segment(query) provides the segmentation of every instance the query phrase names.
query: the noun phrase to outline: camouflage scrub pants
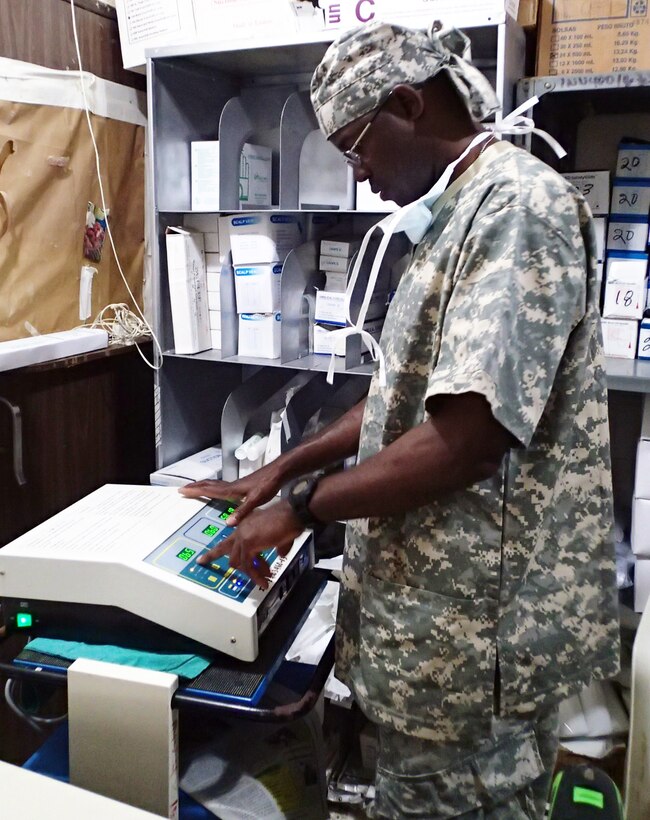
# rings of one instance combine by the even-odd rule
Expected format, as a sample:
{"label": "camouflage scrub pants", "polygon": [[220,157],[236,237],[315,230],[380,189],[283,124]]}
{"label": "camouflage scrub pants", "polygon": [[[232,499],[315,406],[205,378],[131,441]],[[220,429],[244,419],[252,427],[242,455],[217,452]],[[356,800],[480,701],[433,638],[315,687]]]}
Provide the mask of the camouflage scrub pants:
{"label": "camouflage scrub pants", "polygon": [[491,736],[478,739],[470,745],[450,745],[446,746],[405,735],[384,727],[379,728],[379,749],[375,799],[368,816],[375,818],[417,818],[431,820],[442,818],[461,818],[465,820],[539,820],[543,819],[558,745],[557,737],[558,729],[557,709],[553,709],[533,720],[493,719]]}

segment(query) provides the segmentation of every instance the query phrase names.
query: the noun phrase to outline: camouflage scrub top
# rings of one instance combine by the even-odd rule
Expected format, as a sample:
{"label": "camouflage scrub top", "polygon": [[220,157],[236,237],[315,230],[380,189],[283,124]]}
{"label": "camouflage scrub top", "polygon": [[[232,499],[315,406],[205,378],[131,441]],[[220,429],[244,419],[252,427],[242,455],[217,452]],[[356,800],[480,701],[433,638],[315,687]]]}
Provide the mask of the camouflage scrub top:
{"label": "camouflage scrub top", "polygon": [[[434,413],[437,395],[477,392],[487,398],[494,416],[518,441],[494,477],[402,515],[353,521],[348,525],[337,631],[337,675],[349,684],[368,717],[405,733],[438,741],[461,741],[488,727],[497,701],[501,716],[528,715],[577,691],[591,680],[611,677],[618,669],[618,618],[614,563],[607,402],[599,327],[594,238],[588,206],[573,187],[535,157],[504,142],[493,145],[449,187],[432,208],[433,224],[415,251],[389,309],[381,341],[387,364],[387,387],[381,388],[375,373],[367,401],[360,442],[359,459],[370,457]],[[495,679],[500,679],[500,698],[495,697]]]}

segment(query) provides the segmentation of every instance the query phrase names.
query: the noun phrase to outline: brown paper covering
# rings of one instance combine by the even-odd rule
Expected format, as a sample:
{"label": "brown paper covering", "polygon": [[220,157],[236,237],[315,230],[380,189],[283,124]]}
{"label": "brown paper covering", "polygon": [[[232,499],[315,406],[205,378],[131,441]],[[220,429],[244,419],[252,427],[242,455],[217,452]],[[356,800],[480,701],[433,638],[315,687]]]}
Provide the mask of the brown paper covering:
{"label": "brown paper covering", "polygon": [[[100,262],[92,263],[83,257],[83,238],[88,200],[101,205],[94,153],[84,111],[78,109],[0,101],[0,341],[27,337],[26,321],[42,333],[66,330],[82,324],[79,318],[79,283],[81,266],[90,264],[97,269],[92,286],[92,318],[109,303],[126,302],[133,308],[107,237]],[[144,246],[144,127],[93,115],[91,117],[101,160],[102,178],[113,236],[126,278],[140,306],[142,298]]]}

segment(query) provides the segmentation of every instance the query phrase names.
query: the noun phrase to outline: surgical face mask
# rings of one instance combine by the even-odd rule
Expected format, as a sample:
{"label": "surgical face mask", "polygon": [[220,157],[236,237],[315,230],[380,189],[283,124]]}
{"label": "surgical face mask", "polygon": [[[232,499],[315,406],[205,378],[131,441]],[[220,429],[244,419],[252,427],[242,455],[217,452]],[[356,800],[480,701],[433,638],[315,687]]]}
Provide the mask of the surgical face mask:
{"label": "surgical face mask", "polygon": [[[363,327],[369,306],[389,243],[394,234],[404,232],[413,244],[418,244],[425,236],[433,221],[431,208],[447,188],[456,167],[476,146],[490,139],[496,134],[513,134],[536,133],[547,141],[560,157],[567,154],[551,136],[535,127],[532,118],[522,116],[524,112],[538,101],[538,97],[533,97],[490,129],[478,134],[458,158],[448,165],[431,189],[424,195],[381,220],[366,233],[353,267],[345,298],[346,318],[349,326],[331,333],[340,340],[352,335],[359,335],[374,360],[379,362],[379,383],[382,387],[386,385],[385,360],[379,344]],[[383,234],[371,268],[365,293],[356,322],[351,322],[350,305],[361,268],[370,240],[377,231]],[[332,353],[327,376],[328,383],[333,383],[335,360]]]}

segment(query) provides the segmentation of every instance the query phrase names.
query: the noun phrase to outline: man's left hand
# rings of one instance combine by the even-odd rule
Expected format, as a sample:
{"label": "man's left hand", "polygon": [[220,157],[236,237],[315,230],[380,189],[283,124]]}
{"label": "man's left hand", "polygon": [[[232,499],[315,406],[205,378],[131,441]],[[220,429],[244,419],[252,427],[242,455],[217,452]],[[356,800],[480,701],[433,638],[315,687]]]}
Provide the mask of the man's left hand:
{"label": "man's left hand", "polygon": [[266,508],[254,510],[240,523],[232,534],[218,545],[200,557],[197,563],[206,564],[226,554],[230,556],[229,565],[233,568],[244,572],[263,589],[267,589],[271,573],[269,565],[260,553],[264,550],[275,547],[279,555],[286,556],[290,550],[295,538],[304,531],[304,527],[286,501],[280,501]]}

